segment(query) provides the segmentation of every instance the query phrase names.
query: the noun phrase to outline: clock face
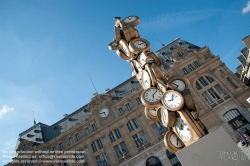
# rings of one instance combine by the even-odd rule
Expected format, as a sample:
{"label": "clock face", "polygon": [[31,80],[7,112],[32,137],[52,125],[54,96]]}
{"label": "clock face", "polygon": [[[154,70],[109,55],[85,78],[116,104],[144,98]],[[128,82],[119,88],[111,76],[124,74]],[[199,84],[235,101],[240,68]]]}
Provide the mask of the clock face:
{"label": "clock face", "polygon": [[142,70],[142,82],[144,89],[146,89],[150,87],[151,87],[151,79],[148,72],[146,70]]}
{"label": "clock face", "polygon": [[128,23],[135,21],[137,18],[134,16],[129,16],[125,18],[124,17],[123,22]]}
{"label": "clock face", "polygon": [[150,113],[151,115],[156,117],[157,115],[157,109],[155,108],[150,108]]}
{"label": "clock face", "polygon": [[106,109],[102,109],[100,112],[100,116],[104,118],[105,117],[107,117],[109,113],[108,109],[104,108]]}
{"label": "clock face", "polygon": [[166,124],[168,124],[169,120],[168,115],[168,110],[165,108],[163,108],[161,118],[162,118],[162,122]]}
{"label": "clock face", "polygon": [[189,128],[187,124],[179,117],[176,119],[176,126],[175,126],[177,131],[179,135],[183,141],[187,141],[191,139],[191,133]]}
{"label": "clock face", "polygon": [[147,47],[147,44],[144,42],[139,40],[134,43],[135,47],[140,48],[138,49],[143,49]]}
{"label": "clock face", "polygon": [[144,95],[144,99],[150,103],[153,102],[151,103],[158,101],[160,101],[162,96],[162,93],[159,89],[155,88],[150,88],[148,89],[147,89]]}
{"label": "clock face", "polygon": [[174,80],[171,84],[172,85],[181,91],[183,91],[186,87],[186,85],[184,81],[180,80],[176,79],[178,80]]}
{"label": "clock face", "polygon": [[163,103],[168,109],[172,111],[176,111],[182,108],[184,104],[184,100],[182,95],[178,92],[173,90],[169,90],[165,92],[163,96]]}
{"label": "clock face", "polygon": [[177,135],[173,133],[170,137],[170,141],[173,146],[179,148],[183,147],[182,143],[181,142],[177,136]]}

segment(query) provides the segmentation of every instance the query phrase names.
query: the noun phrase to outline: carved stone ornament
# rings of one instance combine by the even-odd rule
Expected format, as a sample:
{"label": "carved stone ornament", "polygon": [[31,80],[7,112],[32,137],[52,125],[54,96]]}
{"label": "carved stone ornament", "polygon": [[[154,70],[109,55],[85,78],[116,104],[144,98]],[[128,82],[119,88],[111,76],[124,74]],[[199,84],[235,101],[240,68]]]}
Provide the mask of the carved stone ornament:
{"label": "carved stone ornament", "polygon": [[112,99],[112,96],[109,94],[102,94],[98,95],[92,98],[87,107],[88,111],[89,110],[94,107],[98,105],[100,105],[100,103],[102,103],[108,100],[108,99]]}

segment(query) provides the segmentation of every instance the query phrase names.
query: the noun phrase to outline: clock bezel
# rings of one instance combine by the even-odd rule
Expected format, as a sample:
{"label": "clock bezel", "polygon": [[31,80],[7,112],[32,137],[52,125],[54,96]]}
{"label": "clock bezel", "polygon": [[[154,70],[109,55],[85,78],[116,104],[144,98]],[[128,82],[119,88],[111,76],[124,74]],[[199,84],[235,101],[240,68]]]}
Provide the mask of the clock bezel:
{"label": "clock bezel", "polygon": [[[99,110],[99,116],[102,118],[107,118],[109,115],[109,109],[107,108],[101,108],[103,109]],[[107,115],[103,116],[105,117],[101,116],[101,112],[104,110],[107,110]]]}
{"label": "clock bezel", "polygon": [[[184,99],[183,95],[179,92],[174,90],[167,90],[162,96],[162,103],[168,110],[173,111],[177,111],[182,109],[184,105]],[[178,107],[170,107],[170,106],[166,104],[164,99],[167,93],[168,94],[169,93],[174,93],[178,94],[181,98],[181,102]]]}
{"label": "clock bezel", "polygon": [[[128,16],[123,19],[122,18],[122,22],[126,25],[130,25],[129,24],[134,27],[138,25],[140,22],[140,18],[137,16],[131,15],[133,16]],[[135,17],[136,19],[134,21],[130,22],[124,22],[125,19],[129,17]]]}
{"label": "clock bezel", "polygon": [[[145,107],[145,114],[148,118],[149,119],[150,119],[151,121],[158,122],[158,120],[157,116],[156,116],[154,116],[150,113],[150,109],[155,109],[156,111],[157,112],[159,111],[159,108],[153,108]],[[158,114],[156,112],[156,115]]]}
{"label": "clock bezel", "polygon": [[157,101],[151,102],[147,101],[144,97],[145,97],[145,93],[149,90],[152,89],[156,89],[156,90],[161,92],[162,96],[163,95],[162,91],[155,87],[151,87],[146,89],[141,93],[141,100],[144,106],[153,108],[157,108],[161,106],[162,106],[161,99],[160,97]]}
{"label": "clock bezel", "polygon": [[[151,49],[151,45],[150,44],[146,39],[140,38],[134,38],[136,39],[132,39],[129,43],[129,48],[131,52],[135,54],[139,54],[143,52],[144,51],[149,51]],[[144,48],[139,48],[135,46],[135,42],[138,42],[136,41],[141,41],[145,43],[146,45],[146,47]]]}
{"label": "clock bezel", "polygon": [[[162,107],[160,107],[157,112],[157,117],[158,121],[160,118],[160,122],[166,127],[174,127],[176,120],[176,112],[167,110],[166,108]],[[168,114],[168,122],[165,122],[163,119],[163,111],[166,110]]]}
{"label": "clock bezel", "polygon": [[[164,144],[165,146],[170,152],[175,154],[177,152],[185,147],[185,145],[175,132],[171,130],[170,130],[165,134],[164,139]],[[177,147],[173,145],[170,139],[173,134],[175,134],[178,139],[182,145],[182,147]]]}

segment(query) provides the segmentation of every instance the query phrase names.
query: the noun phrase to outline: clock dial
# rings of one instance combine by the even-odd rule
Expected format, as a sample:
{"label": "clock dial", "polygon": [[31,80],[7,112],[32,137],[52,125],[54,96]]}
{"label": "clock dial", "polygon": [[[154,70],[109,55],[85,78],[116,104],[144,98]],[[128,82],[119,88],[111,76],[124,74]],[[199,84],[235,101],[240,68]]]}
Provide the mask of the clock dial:
{"label": "clock dial", "polygon": [[150,108],[150,111],[149,111],[151,115],[156,117],[157,115],[157,109],[155,108]]}
{"label": "clock dial", "polygon": [[184,148],[185,145],[184,145],[182,141],[178,136],[179,135],[175,135],[177,134],[171,130],[170,130],[165,134],[164,139],[164,144],[165,146],[170,152],[175,153],[183,148]]}
{"label": "clock dial", "polygon": [[143,49],[147,47],[147,44],[145,42],[138,40],[140,41],[137,41],[133,44],[138,48]]}
{"label": "clock dial", "polygon": [[183,141],[187,141],[191,139],[191,134],[190,130],[188,126],[183,120],[182,118],[178,117],[176,120],[176,126],[175,126],[179,136],[180,136]]}
{"label": "clock dial", "polygon": [[181,91],[183,91],[186,87],[186,85],[184,81],[177,79],[175,80],[170,84],[175,87]]}
{"label": "clock dial", "polygon": [[139,24],[140,22],[140,21],[139,17],[135,16],[129,16],[127,17],[126,17],[122,20],[124,24],[125,22],[126,25],[129,24],[132,26],[135,26]]}
{"label": "clock dial", "polygon": [[131,52],[135,54],[139,54],[144,51],[149,51],[151,47],[149,42],[147,40],[140,38],[136,38],[132,39],[129,43],[129,48]]}
{"label": "clock dial", "polygon": [[151,102],[160,101],[162,94],[162,92],[158,89],[154,88],[150,88],[152,89],[147,90],[145,94],[144,93],[144,97],[147,101]]}
{"label": "clock dial", "polygon": [[120,47],[120,48],[128,58],[129,57],[131,56],[131,53],[128,47],[128,45],[126,41],[122,39],[119,41]]}
{"label": "clock dial", "polygon": [[108,109],[104,108],[106,109],[102,109],[100,112],[100,116],[104,118],[105,117],[107,117],[109,113]]}
{"label": "clock dial", "polygon": [[184,147],[183,146],[180,140],[177,136],[176,134],[172,134],[170,137],[170,141],[172,145],[178,148]]}
{"label": "clock dial", "polygon": [[172,111],[168,111],[165,107],[160,107],[159,112],[157,112],[158,119],[160,119],[160,122],[166,127],[173,127],[175,126],[176,116],[176,112]]}
{"label": "clock dial", "polygon": [[150,88],[148,87],[151,87],[151,79],[148,72],[146,70],[142,70],[142,84],[144,85],[141,85],[145,88],[144,89]]}
{"label": "clock dial", "polygon": [[153,87],[151,87],[147,89],[142,92],[141,97],[143,105],[150,108],[157,108],[161,106],[162,106],[161,103],[161,98],[163,93],[157,88]]}
{"label": "clock dial", "polygon": [[169,110],[173,111],[176,111],[181,109],[183,107],[184,103],[184,99],[182,95],[178,92],[173,90],[169,90],[165,92],[163,96],[163,101],[162,101],[165,107],[166,106]]}

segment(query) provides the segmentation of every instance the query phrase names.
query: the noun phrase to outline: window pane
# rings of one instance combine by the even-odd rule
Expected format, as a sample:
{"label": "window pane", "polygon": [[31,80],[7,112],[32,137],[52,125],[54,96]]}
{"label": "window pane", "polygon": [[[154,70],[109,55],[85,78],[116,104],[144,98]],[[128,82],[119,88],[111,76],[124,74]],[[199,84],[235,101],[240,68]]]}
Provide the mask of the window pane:
{"label": "window pane", "polygon": [[97,151],[97,148],[94,142],[91,144],[92,149],[94,153]]}
{"label": "window pane", "polygon": [[141,100],[138,96],[136,99],[136,100],[139,106],[141,104]]}
{"label": "window pane", "polygon": [[130,111],[131,109],[130,104],[128,102],[126,105],[127,110]]}
{"label": "window pane", "polygon": [[77,142],[80,138],[78,133],[77,132],[75,135]]}
{"label": "window pane", "polygon": [[62,149],[64,148],[62,143],[60,143],[59,146],[60,146],[60,150],[64,150]]}
{"label": "window pane", "polygon": [[198,79],[203,86],[207,86],[208,84],[206,80],[202,77]]}
{"label": "window pane", "polygon": [[96,125],[94,124],[92,124],[92,127],[94,131],[97,130]]}
{"label": "window pane", "polygon": [[70,145],[73,144],[72,138],[70,136],[69,141]]}
{"label": "window pane", "polygon": [[114,146],[115,151],[117,155],[118,159],[122,158],[122,153],[119,148],[117,144],[116,146]]}
{"label": "window pane", "polygon": [[219,94],[223,96],[227,95],[227,92],[218,84],[216,85],[215,86],[216,91],[217,90]]}
{"label": "window pane", "polygon": [[114,130],[117,138],[118,139],[122,138],[121,137],[121,135],[118,129],[116,129]]}
{"label": "window pane", "polygon": [[98,139],[97,142],[99,149],[102,149],[103,147],[102,143],[100,139]]}
{"label": "window pane", "polygon": [[89,129],[87,128],[85,128],[85,131],[86,135],[89,135]]}
{"label": "window pane", "polygon": [[137,134],[136,134],[132,136],[137,148],[139,148],[141,146],[141,142]]}
{"label": "window pane", "polygon": [[200,67],[200,63],[199,65],[198,61],[196,61],[193,63],[197,66],[195,67]]}
{"label": "window pane", "polygon": [[82,159],[86,158],[85,157],[85,152],[82,150],[80,150],[80,154]]}
{"label": "window pane", "polygon": [[198,90],[202,89],[202,87],[196,80],[196,89]]}
{"label": "window pane", "polygon": [[122,108],[121,108],[118,109],[121,116],[122,114],[123,116],[124,112]]}
{"label": "window pane", "polygon": [[206,93],[208,92],[204,92],[203,94],[202,92],[202,95],[205,99],[207,101],[211,104],[215,103],[214,102],[211,97]]}
{"label": "window pane", "polygon": [[110,141],[113,142],[115,141],[115,138],[112,132],[109,134]]}
{"label": "window pane", "polygon": [[208,91],[213,98],[217,100],[221,99],[220,98],[218,94],[212,89],[214,88],[210,88],[209,90],[208,88]]}
{"label": "window pane", "polygon": [[205,76],[207,80],[211,83],[215,81],[214,79],[208,76]]}
{"label": "window pane", "polygon": [[195,70],[194,69],[192,65],[190,63],[188,66],[191,71]]}
{"label": "window pane", "polygon": [[137,119],[133,119],[132,121],[135,127],[138,128],[140,127],[140,125]]}
{"label": "window pane", "polygon": [[181,70],[185,73],[183,74],[188,74],[188,72],[185,67]]}
{"label": "window pane", "polygon": [[127,127],[130,132],[134,131],[134,129],[131,123],[129,121],[127,124]]}

